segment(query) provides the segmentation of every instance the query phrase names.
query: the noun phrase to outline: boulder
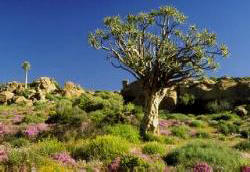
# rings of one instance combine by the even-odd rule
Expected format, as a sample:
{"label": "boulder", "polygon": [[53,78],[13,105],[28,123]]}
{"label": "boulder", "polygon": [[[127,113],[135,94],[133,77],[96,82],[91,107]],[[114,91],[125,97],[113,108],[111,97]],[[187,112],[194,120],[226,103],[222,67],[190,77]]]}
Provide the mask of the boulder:
{"label": "boulder", "polygon": [[24,97],[24,96],[16,96],[15,98],[14,96],[14,101],[15,103],[21,105],[19,104],[24,104],[30,106],[32,106],[33,105],[32,100],[29,100]]}
{"label": "boulder", "polygon": [[15,81],[7,83],[6,90],[6,91],[15,92],[20,90],[24,90],[24,84],[23,83],[19,83]]}
{"label": "boulder", "polygon": [[64,96],[70,98],[74,97],[78,97],[82,95],[85,91],[79,86],[78,86],[72,82],[66,82],[64,86],[63,93]]}
{"label": "boulder", "polygon": [[234,110],[237,115],[242,117],[247,115],[248,113],[247,109],[246,111],[246,106],[242,105],[240,106],[235,107],[235,109]]}
{"label": "boulder", "polygon": [[38,79],[31,84],[35,87],[36,90],[40,90],[39,89],[46,93],[46,94],[49,93],[54,92],[57,88],[54,80],[48,77],[42,77]]}
{"label": "boulder", "polygon": [[14,93],[13,93],[9,91],[4,91],[0,93],[0,103],[6,103],[11,100],[14,96]]}

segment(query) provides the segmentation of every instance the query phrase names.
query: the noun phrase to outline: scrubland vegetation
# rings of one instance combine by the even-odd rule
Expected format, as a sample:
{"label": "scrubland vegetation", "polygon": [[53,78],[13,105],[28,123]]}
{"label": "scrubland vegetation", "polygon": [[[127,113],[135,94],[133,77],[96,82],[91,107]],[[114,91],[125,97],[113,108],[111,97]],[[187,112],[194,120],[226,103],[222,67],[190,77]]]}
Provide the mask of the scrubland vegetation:
{"label": "scrubland vegetation", "polygon": [[191,171],[202,168],[211,169],[215,171],[241,171],[242,168],[250,164],[250,144],[249,140],[250,130],[250,116],[241,117],[230,111],[197,115],[191,114],[169,113],[163,110],[160,111],[160,135],[149,134],[143,139],[139,133],[139,126],[143,116],[142,108],[131,103],[125,104],[121,95],[113,92],[102,91],[90,92],[86,91],[83,95],[77,98],[66,98],[62,96],[47,95],[52,101],[41,103],[37,103],[32,106],[18,105],[0,105],[0,171],[4,169],[13,170],[18,169],[29,170],[34,168],[38,171],[77,171],[84,169],[91,171],[98,169],[102,171],[123,171],[130,170],[163,171],[167,169],[174,171]]}

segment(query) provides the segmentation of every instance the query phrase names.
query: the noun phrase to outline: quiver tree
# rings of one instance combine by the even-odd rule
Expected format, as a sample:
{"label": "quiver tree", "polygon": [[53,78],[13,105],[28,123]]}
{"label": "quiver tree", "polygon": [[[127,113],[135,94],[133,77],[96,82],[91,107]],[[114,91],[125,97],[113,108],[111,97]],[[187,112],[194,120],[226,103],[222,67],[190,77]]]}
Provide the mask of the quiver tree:
{"label": "quiver tree", "polygon": [[28,73],[31,68],[31,66],[30,62],[26,61],[25,60],[22,64],[22,68],[24,69],[25,73],[25,88],[27,88],[28,80]]}
{"label": "quiver tree", "polygon": [[186,22],[186,16],[175,8],[169,6],[165,6],[157,10],[153,10],[148,13],[140,13],[137,15],[129,15],[123,19],[119,16],[107,17],[104,20],[104,29],[97,29],[94,33],[90,33],[88,38],[90,45],[97,49],[101,49],[107,52],[107,58],[115,68],[119,68],[129,72],[137,79],[142,81],[144,86],[145,101],[145,105],[144,109],[145,113],[144,118],[141,124],[141,131],[143,135],[150,131],[156,134],[158,133],[158,109],[160,103],[166,95],[169,88],[182,81],[190,78],[194,78],[202,76],[206,70],[212,70],[217,68],[216,57],[226,57],[228,54],[228,49],[224,44],[218,45],[215,33],[211,33],[206,29],[199,31],[195,25],[187,26]]}

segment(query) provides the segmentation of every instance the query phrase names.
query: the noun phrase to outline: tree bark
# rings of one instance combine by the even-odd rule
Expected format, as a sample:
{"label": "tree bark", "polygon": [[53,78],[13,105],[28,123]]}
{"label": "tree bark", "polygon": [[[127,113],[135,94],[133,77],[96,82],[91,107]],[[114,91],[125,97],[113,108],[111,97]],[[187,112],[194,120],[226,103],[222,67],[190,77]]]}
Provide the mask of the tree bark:
{"label": "tree bark", "polygon": [[163,89],[156,91],[148,90],[146,89],[144,94],[145,96],[144,113],[144,117],[142,121],[140,131],[141,129],[141,135],[145,137],[148,132],[151,132],[158,135],[159,133],[159,123],[158,114],[159,106],[161,102],[165,96],[167,91],[167,89]]}
{"label": "tree bark", "polygon": [[25,74],[25,89],[27,89],[28,79],[28,71],[26,71]]}

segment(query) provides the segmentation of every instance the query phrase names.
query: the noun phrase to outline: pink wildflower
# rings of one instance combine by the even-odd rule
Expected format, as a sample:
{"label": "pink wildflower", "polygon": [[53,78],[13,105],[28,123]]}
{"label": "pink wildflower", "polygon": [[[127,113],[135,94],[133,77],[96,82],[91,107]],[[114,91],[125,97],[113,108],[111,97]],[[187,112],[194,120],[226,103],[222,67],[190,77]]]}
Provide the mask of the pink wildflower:
{"label": "pink wildflower", "polygon": [[242,168],[242,172],[250,172],[250,167],[248,166],[246,166]]}
{"label": "pink wildflower", "polygon": [[197,163],[194,168],[194,172],[213,172],[212,166],[211,168],[207,163]]}
{"label": "pink wildflower", "polygon": [[8,158],[7,153],[4,149],[0,148],[0,162],[4,162],[8,160]]}
{"label": "pink wildflower", "polygon": [[76,165],[76,161],[67,153],[65,152],[61,152],[63,153],[58,153],[53,155],[52,158],[55,160],[62,162],[63,164],[72,165],[74,165],[72,166]]}

